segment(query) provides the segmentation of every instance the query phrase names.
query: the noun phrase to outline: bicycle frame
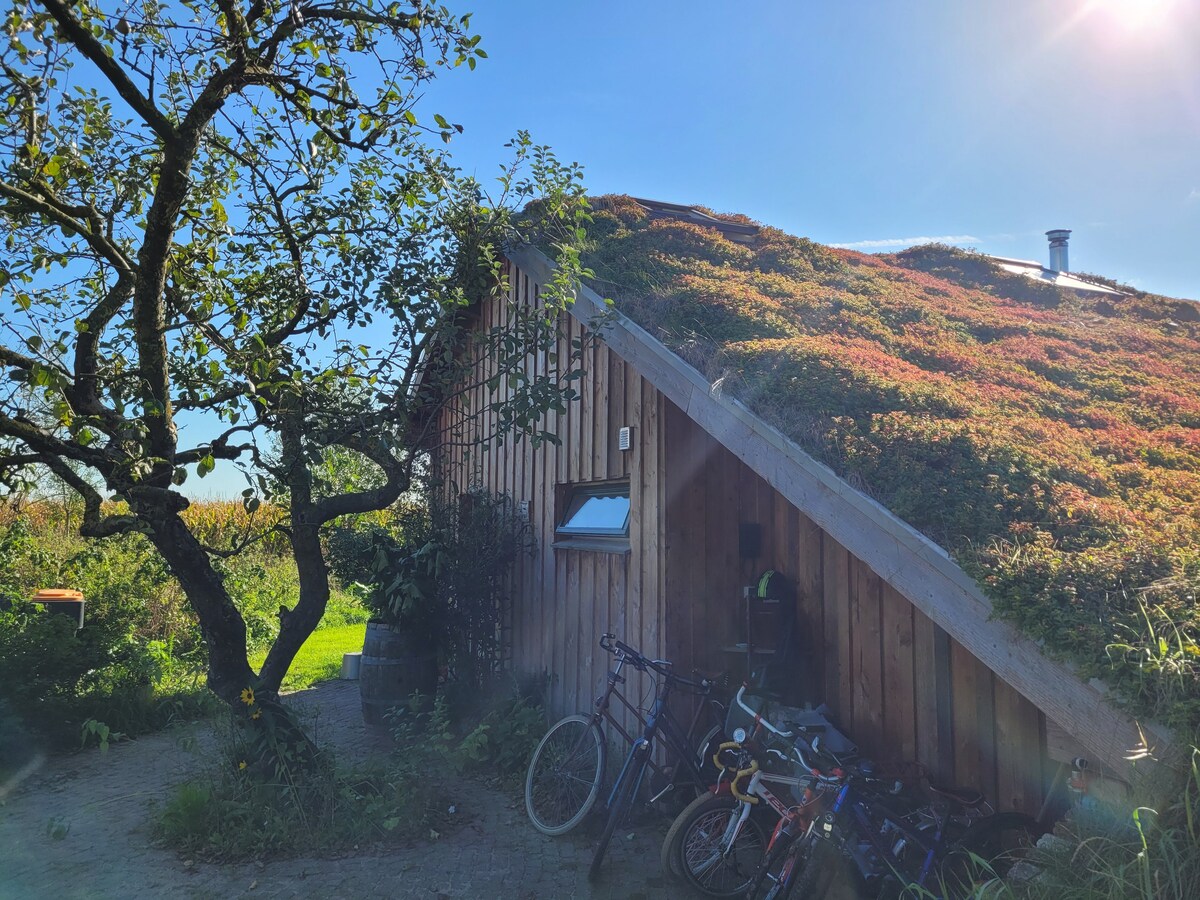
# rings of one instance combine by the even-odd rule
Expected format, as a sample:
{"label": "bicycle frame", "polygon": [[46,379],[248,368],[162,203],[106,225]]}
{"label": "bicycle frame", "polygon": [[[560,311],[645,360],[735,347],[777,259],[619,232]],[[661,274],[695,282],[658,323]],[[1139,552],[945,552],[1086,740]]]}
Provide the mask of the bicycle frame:
{"label": "bicycle frame", "polygon": [[[815,776],[790,776],[757,770],[753,775],[743,795],[733,792],[742,807],[739,815],[731,820],[721,838],[722,855],[727,854],[735,844],[756,803],[753,798],[761,798],[780,817],[766,849],[770,850],[784,825],[793,822],[800,822],[802,832],[807,830],[820,810],[820,802],[829,792],[832,785],[829,780]],[[772,793],[767,783],[792,789],[803,786],[811,796],[801,803],[787,803]]]}
{"label": "bicycle frame", "polygon": [[[859,795],[858,791],[849,780],[840,790],[823,821],[824,839],[834,839],[833,833],[837,819],[847,807],[855,827],[855,835],[868,843],[877,858],[899,877],[907,878],[906,873],[900,872],[893,864],[895,841],[889,846],[883,842],[880,824],[867,815],[865,809],[874,806],[882,811],[881,821],[886,822],[905,839],[912,842],[925,853],[919,875],[912,882],[923,887],[946,844],[946,824],[951,820],[949,815],[934,815],[935,831],[932,840],[905,821],[905,816],[899,815],[881,800],[870,800]],[[867,867],[866,862],[856,853],[850,852],[852,858],[863,878],[870,879],[882,874]],[[845,849],[847,835],[841,832],[836,837]]]}
{"label": "bicycle frame", "polygon": [[[645,715],[621,693],[618,686],[626,681],[621,672],[628,660],[622,655],[618,655],[615,666],[608,673],[606,690],[593,702],[594,710],[589,719],[598,727],[606,721],[630,747],[620,773],[606,802],[606,807],[610,806],[641,743],[648,742],[651,750],[655,737],[661,732],[668,750],[672,753],[677,761],[674,774],[668,773],[665,768],[654,760],[652,752],[646,753],[646,763],[655,774],[667,781],[667,786],[649,801],[654,803],[674,788],[679,780],[681,766],[692,783],[701,788],[709,787],[692,758],[691,742],[706,710],[712,710],[714,721],[719,724],[725,717],[720,713],[721,704],[708,697],[698,704],[685,733],[666,706],[670,692],[669,681],[657,687],[655,703],[649,714]],[[636,737],[624,728],[610,710],[611,702],[614,695],[642,726],[642,737]],[[640,789],[645,767],[639,773],[635,793]]]}
{"label": "bicycle frame", "polygon": [[[653,803],[675,788],[682,768],[690,781],[698,787],[707,788],[702,773],[691,757],[689,740],[706,706],[716,701],[706,701],[698,706],[686,735],[667,709],[667,704],[671,691],[670,681],[664,678],[657,688],[655,702],[648,716],[644,716],[616,688],[623,659],[619,660],[617,669],[610,674],[608,691],[597,701],[597,716],[603,716],[631,745],[620,771],[606,802],[606,808],[611,806],[638,756],[642,758],[633,789],[634,797],[639,793],[647,766],[669,783],[648,802]],[[642,735],[636,739],[625,731],[609,712],[607,700],[613,693],[643,724]],[[653,758],[653,749],[656,738],[660,736],[676,761],[675,771],[671,777]]]}

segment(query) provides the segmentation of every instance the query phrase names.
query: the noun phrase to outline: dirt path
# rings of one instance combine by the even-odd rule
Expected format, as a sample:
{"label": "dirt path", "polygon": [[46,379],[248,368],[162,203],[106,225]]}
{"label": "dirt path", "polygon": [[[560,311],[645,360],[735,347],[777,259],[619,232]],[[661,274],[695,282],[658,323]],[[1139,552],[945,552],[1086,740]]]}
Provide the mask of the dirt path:
{"label": "dirt path", "polygon": [[[673,898],[691,895],[665,883],[658,870],[658,849],[666,823],[643,826],[618,838],[610,853],[604,882],[591,887],[585,879],[592,848],[587,836],[548,838],[532,829],[516,799],[469,781],[453,787],[453,803],[468,823],[455,834],[387,854],[330,859],[300,858],[274,862],[221,865],[192,862],[151,844],[149,808],[196,767],[213,742],[207,726],[191,726],[112,746],[107,755],[95,751],[50,759],[0,810],[0,900],[126,898],[318,897],[357,900],[388,897],[451,898]],[[296,698],[316,713],[317,734],[333,743],[344,760],[385,751],[386,746],[362,727],[356,682],[331,682]]]}

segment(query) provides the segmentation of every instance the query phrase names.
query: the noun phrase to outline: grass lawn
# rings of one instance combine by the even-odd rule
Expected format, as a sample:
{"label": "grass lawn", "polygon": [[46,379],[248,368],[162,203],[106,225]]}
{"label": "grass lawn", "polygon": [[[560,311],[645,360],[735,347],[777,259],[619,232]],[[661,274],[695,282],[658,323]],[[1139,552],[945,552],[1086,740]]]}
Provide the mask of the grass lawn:
{"label": "grass lawn", "polygon": [[[282,690],[287,691],[301,690],[315,683],[340,677],[343,653],[361,651],[364,643],[366,622],[342,626],[337,626],[319,629],[312,634],[298,652],[282,685]],[[266,656],[266,650],[253,654],[250,661],[255,670],[260,667]]]}

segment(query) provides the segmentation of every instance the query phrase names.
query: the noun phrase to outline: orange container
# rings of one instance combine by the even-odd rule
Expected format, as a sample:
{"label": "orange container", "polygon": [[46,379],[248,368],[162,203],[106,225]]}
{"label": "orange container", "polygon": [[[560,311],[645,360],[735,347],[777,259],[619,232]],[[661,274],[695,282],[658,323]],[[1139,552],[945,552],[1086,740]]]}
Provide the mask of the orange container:
{"label": "orange container", "polygon": [[69,589],[56,588],[41,590],[31,598],[32,602],[40,604],[48,611],[66,615],[77,621],[77,629],[83,628],[85,599],[81,591]]}

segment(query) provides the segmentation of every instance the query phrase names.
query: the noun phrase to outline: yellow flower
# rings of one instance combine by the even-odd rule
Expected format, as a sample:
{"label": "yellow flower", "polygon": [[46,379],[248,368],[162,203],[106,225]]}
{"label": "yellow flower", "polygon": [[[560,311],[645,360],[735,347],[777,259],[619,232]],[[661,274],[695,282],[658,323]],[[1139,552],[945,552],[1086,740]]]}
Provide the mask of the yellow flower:
{"label": "yellow flower", "polygon": [[253,689],[248,687],[241,691],[240,698],[243,703],[248,706],[254,705],[255,701],[255,697]]}
{"label": "yellow flower", "polygon": [[239,770],[243,770],[247,768],[247,761],[243,760],[239,762],[238,766]]}
{"label": "yellow flower", "polygon": [[256,720],[262,717],[262,711],[260,707],[254,711],[251,716],[251,719]]}

